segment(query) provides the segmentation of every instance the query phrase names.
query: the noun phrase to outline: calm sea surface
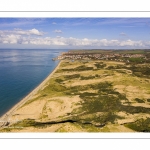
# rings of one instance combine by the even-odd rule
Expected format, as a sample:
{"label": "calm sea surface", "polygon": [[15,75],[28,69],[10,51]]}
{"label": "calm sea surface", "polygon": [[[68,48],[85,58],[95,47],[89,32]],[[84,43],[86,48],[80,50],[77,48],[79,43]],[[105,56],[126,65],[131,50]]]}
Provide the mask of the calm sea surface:
{"label": "calm sea surface", "polygon": [[0,49],[0,116],[7,112],[8,110],[16,104],[29,93],[45,79],[53,70],[57,65],[59,61],[52,61],[52,57],[53,58],[57,56],[62,52],[66,51],[68,50],[60,50],[56,49],[44,50],[43,49],[39,50],[29,50],[23,49],[25,50],[17,49],[6,50]]}

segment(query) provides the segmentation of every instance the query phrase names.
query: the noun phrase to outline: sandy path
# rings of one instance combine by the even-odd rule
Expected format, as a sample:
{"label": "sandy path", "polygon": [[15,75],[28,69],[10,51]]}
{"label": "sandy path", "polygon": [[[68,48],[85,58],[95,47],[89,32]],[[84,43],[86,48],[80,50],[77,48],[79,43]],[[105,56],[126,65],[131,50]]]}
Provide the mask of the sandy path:
{"label": "sandy path", "polygon": [[[62,61],[60,61],[56,67],[44,81],[43,80],[41,84],[40,84],[31,92],[19,102],[14,106],[7,112],[2,116],[0,117],[0,121],[4,121],[4,122],[8,120],[13,114],[13,112],[23,105],[24,104],[36,94],[39,90],[43,88],[43,87],[50,79],[55,72],[59,67]],[[2,124],[1,126],[3,126]]]}

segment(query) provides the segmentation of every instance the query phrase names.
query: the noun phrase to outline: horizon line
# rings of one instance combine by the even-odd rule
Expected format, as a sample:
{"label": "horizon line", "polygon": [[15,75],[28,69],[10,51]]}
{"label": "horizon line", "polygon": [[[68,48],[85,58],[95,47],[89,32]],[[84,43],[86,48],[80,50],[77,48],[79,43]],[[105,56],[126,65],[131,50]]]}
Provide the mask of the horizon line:
{"label": "horizon line", "polygon": [[143,48],[145,49],[139,48],[92,48],[94,49],[88,48],[90,49],[84,48],[86,49],[82,48],[81,49],[79,48],[72,49],[66,48],[0,48],[0,50],[7,49],[15,50],[13,49],[22,50],[20,49],[25,50],[31,49],[36,50],[42,50],[43,49],[48,50],[52,49],[61,50],[150,50],[150,48]]}

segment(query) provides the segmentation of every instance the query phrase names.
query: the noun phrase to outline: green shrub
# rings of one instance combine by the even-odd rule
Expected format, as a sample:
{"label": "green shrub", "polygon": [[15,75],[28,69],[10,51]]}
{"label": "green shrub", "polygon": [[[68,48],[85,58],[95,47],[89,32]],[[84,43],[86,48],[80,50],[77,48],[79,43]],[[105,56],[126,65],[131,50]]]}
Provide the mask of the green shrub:
{"label": "green shrub", "polygon": [[82,98],[90,96],[97,96],[99,94],[95,93],[85,92],[84,93],[80,93],[80,97]]}
{"label": "green shrub", "polygon": [[90,76],[92,75],[85,77],[87,76],[81,76],[80,79],[82,80],[86,80],[95,78],[95,76]]}
{"label": "green shrub", "polygon": [[147,99],[147,102],[150,102],[150,99]]}
{"label": "green shrub", "polygon": [[133,130],[140,132],[150,132],[150,118],[144,119],[143,118],[136,121],[137,122],[129,123],[125,124],[125,126]]}
{"label": "green shrub", "polygon": [[122,105],[121,108],[121,110],[126,112],[129,113],[133,114],[136,113],[149,113],[150,112],[150,108],[147,108],[139,106],[138,107],[132,106],[126,106]]}
{"label": "green shrub", "polygon": [[112,69],[116,69],[115,66],[108,66],[107,69],[111,70]]}
{"label": "green shrub", "polygon": [[101,76],[97,74],[94,76],[97,77],[97,78]]}
{"label": "green shrub", "polygon": [[144,61],[143,58],[136,58],[132,57],[134,58],[129,58],[129,61],[133,63],[142,63]]}
{"label": "green shrub", "polygon": [[55,81],[59,83],[62,83],[64,81],[61,79],[56,79]]}
{"label": "green shrub", "polygon": [[78,71],[82,71],[93,70],[93,67],[88,67],[84,65],[77,67],[73,70]]}
{"label": "green shrub", "polygon": [[135,98],[135,101],[139,103],[144,103],[145,101],[141,99],[137,98]]}
{"label": "green shrub", "polygon": [[140,77],[145,76],[150,76],[150,71],[149,67],[145,66],[140,66],[133,65],[127,69],[130,69],[133,73],[133,74]]}
{"label": "green shrub", "polygon": [[97,68],[97,69],[101,69],[105,67],[106,67],[106,63],[105,65],[103,62],[94,64]]}
{"label": "green shrub", "polygon": [[71,75],[65,75],[64,78],[66,79],[70,79],[79,78],[80,76],[80,74],[75,74]]}

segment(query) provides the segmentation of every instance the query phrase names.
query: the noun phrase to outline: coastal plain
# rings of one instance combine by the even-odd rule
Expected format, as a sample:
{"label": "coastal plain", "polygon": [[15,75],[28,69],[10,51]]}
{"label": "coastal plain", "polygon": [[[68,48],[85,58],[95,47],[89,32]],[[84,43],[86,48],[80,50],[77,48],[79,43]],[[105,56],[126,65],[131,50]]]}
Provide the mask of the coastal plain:
{"label": "coastal plain", "polygon": [[[8,114],[9,118],[9,124],[3,128],[0,129],[1,132],[149,132],[150,130],[150,78],[142,76],[139,76],[139,73],[134,71],[131,65],[123,62],[100,60],[61,60],[58,66],[42,85],[28,97],[23,101]],[[138,64],[138,67],[150,67],[150,64]]]}

